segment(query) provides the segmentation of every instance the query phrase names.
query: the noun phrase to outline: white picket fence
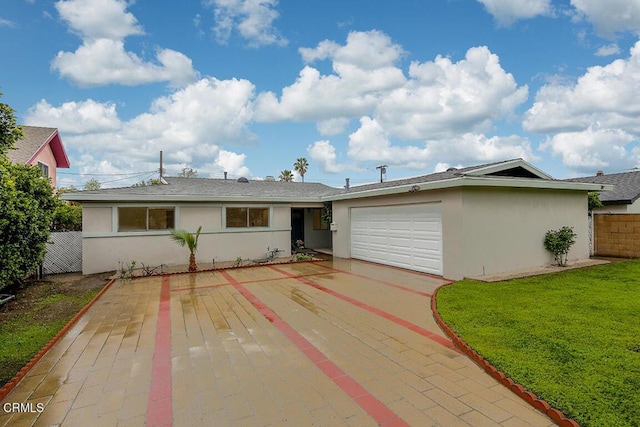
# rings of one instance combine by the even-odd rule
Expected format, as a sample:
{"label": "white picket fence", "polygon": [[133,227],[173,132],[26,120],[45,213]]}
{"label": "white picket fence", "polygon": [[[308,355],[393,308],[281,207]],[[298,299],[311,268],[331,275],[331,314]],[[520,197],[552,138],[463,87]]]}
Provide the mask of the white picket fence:
{"label": "white picket fence", "polygon": [[82,271],[82,231],[71,231],[69,232],[52,232],[50,238],[50,243],[47,243],[46,254],[43,263],[43,271],[45,275],[52,274],[56,274]]}

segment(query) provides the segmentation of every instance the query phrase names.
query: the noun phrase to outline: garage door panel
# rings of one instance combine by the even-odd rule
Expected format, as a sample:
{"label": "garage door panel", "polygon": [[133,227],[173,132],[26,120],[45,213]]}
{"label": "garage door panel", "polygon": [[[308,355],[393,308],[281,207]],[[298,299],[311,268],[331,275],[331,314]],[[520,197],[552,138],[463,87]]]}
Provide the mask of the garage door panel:
{"label": "garage door panel", "polygon": [[441,275],[442,271],[442,237],[441,208],[439,203],[409,205],[356,208],[351,208],[351,257]]}

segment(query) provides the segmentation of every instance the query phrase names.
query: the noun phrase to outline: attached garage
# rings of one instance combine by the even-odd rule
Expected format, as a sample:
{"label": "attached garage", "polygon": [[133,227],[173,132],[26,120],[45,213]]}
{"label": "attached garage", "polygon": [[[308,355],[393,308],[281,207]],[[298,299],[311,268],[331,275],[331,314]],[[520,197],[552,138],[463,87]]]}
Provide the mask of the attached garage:
{"label": "attached garage", "polygon": [[440,203],[421,203],[418,204],[351,208],[351,254],[353,258],[439,275],[443,275],[442,262],[442,216]]}
{"label": "attached garage", "polygon": [[488,276],[541,267],[553,263],[553,257],[543,246],[545,232],[566,226],[573,227],[578,236],[569,254],[570,261],[588,258],[587,192],[605,190],[605,186],[556,180],[521,159],[457,169],[411,178],[346,188],[338,194],[325,196],[322,201],[332,201],[332,239],[334,256],[359,259],[437,275],[456,280],[466,277]]}

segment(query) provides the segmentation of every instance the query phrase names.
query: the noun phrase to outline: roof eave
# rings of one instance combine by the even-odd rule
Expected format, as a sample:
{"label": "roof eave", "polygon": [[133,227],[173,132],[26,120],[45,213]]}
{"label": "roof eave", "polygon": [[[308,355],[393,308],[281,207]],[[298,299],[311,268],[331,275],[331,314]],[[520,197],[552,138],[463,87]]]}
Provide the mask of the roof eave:
{"label": "roof eave", "polygon": [[522,159],[515,159],[498,164],[475,169],[465,174],[471,176],[486,175],[501,171],[510,169],[514,167],[521,167],[542,179],[549,180],[553,180],[553,177],[549,175],[527,162]]}
{"label": "roof eave", "polygon": [[307,196],[303,197],[266,197],[262,196],[258,197],[248,196],[226,196],[222,197],[216,196],[188,195],[128,195],[120,193],[108,194],[82,194],[82,191],[77,193],[64,193],[59,197],[63,200],[72,201],[81,203],[86,202],[121,202],[125,203],[136,202],[155,202],[160,203],[183,202],[217,202],[215,203],[226,202],[273,203],[293,203],[308,202],[316,203],[321,201],[320,196],[311,197]]}
{"label": "roof eave", "polygon": [[323,201],[335,201],[359,198],[399,194],[407,192],[423,191],[443,189],[467,186],[498,187],[523,188],[567,190],[580,191],[605,191],[612,190],[614,186],[600,184],[567,182],[565,181],[517,178],[481,177],[467,176],[460,177],[444,180],[409,184],[395,187],[383,188],[321,197]]}
{"label": "roof eave", "polygon": [[42,152],[47,145],[49,145],[53,153],[56,163],[56,168],[70,168],[70,162],[67,155],[63,145],[57,129],[54,129],[50,136],[45,140],[27,162],[29,164]]}

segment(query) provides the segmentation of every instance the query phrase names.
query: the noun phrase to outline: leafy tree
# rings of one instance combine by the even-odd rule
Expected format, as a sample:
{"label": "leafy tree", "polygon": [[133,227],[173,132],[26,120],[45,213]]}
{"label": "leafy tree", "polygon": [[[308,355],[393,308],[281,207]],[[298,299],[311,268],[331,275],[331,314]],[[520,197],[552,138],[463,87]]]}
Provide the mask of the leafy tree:
{"label": "leafy tree", "polygon": [[189,167],[186,167],[181,170],[181,172],[176,176],[180,177],[191,178],[196,178],[198,175],[198,171],[194,169]]}
{"label": "leafy tree", "polygon": [[159,179],[150,179],[146,181],[144,181],[144,180],[134,184],[130,187],[143,187],[155,185],[161,185],[162,183],[163,182]]}
{"label": "leafy tree", "polygon": [[280,181],[287,182],[293,182],[294,178],[294,177],[291,170],[284,170],[282,171],[281,172],[279,178]]}
{"label": "leafy tree", "polygon": [[599,193],[597,192],[589,192],[588,195],[588,208],[589,212],[593,211],[595,209],[602,207],[603,205],[599,197]]}
{"label": "leafy tree", "polygon": [[195,234],[190,233],[185,230],[172,230],[171,233],[172,234],[171,238],[182,247],[186,245],[190,252],[188,272],[193,272],[197,271],[197,266],[196,262],[195,253],[197,251],[198,241],[202,226],[199,226]]}
{"label": "leafy tree", "polygon": [[302,157],[297,159],[293,166],[294,166],[294,170],[296,170],[300,175],[303,183],[304,181],[304,176],[308,170],[309,164],[306,158]]}
{"label": "leafy tree", "polygon": [[50,181],[42,176],[37,167],[10,163],[7,159],[0,156],[0,220],[0,288],[24,277],[35,269],[44,257],[47,242],[50,235],[50,227],[54,213],[56,203]]}
{"label": "leafy tree", "polygon": [[[9,150],[14,148],[15,142],[25,137],[21,127],[17,125],[13,109],[8,105],[0,102],[0,156],[5,156]],[[0,91],[0,98],[2,97],[2,93]]]}
{"label": "leafy tree", "polygon": [[82,231],[82,207],[74,202],[68,202],[58,199],[57,199],[50,229],[53,231]]}
{"label": "leafy tree", "polygon": [[101,188],[101,184],[97,179],[93,178],[89,179],[84,185],[83,189],[86,190],[98,190]]}
{"label": "leafy tree", "polygon": [[555,260],[559,266],[566,266],[568,253],[571,247],[575,242],[576,235],[572,227],[565,226],[557,230],[547,230],[544,241],[544,247],[553,254]]}

